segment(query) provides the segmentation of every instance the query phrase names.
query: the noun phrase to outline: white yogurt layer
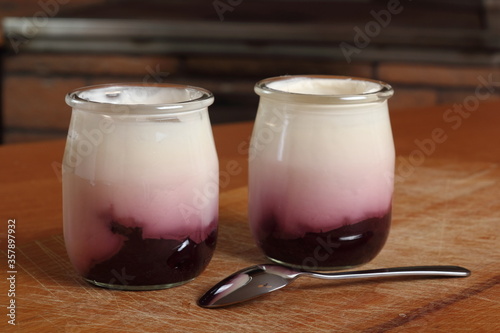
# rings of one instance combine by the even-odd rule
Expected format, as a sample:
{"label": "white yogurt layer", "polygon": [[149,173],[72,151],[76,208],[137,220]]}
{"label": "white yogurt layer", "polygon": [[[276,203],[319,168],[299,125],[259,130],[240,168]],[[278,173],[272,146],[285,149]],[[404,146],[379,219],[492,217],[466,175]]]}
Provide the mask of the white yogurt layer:
{"label": "white yogurt layer", "polygon": [[281,80],[273,82],[267,84],[268,87],[272,89],[289,93],[319,95],[354,95],[378,92],[381,88],[381,86],[374,82],[357,80],[355,79],[334,79],[318,78],[296,77],[286,80]]}
{"label": "white yogurt layer", "polygon": [[[306,232],[323,232],[370,218],[384,216],[390,207],[392,198],[394,163],[394,148],[386,102],[349,105],[324,106],[311,113],[307,112],[309,105],[285,105],[268,100],[261,104],[254,131],[251,152],[250,175],[250,204],[249,211],[251,223],[255,225],[271,212],[280,221],[279,230],[291,237],[301,237]],[[315,93],[319,83],[308,80],[291,81],[286,85],[290,90],[303,92],[314,86]],[[337,87],[338,82],[324,84],[322,93],[333,90],[351,93],[353,88]],[[354,89],[366,89],[356,83]]]}

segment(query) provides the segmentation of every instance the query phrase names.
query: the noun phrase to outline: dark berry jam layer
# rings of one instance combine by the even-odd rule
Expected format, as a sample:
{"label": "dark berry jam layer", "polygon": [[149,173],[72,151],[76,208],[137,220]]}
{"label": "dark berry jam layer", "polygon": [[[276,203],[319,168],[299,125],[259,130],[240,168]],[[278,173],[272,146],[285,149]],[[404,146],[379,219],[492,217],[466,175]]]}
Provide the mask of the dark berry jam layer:
{"label": "dark berry jam layer", "polygon": [[112,232],[126,237],[122,247],[114,256],[109,259],[94,265],[89,271],[85,278],[96,284],[110,285],[118,287],[122,286],[126,289],[131,289],[135,286],[157,286],[178,284],[192,279],[199,275],[207,266],[214,252],[217,238],[217,230],[216,226],[204,241],[197,243],[188,238],[181,241],[169,239],[151,239],[142,237],[142,227],[126,227],[114,221],[110,225]]}
{"label": "dark berry jam layer", "polygon": [[277,224],[275,219],[265,220],[267,235],[258,240],[260,245],[266,256],[281,263],[306,269],[315,269],[319,270],[336,269],[356,266],[369,262],[380,252],[388,237],[391,220],[391,212],[379,218],[370,218],[354,224],[345,225],[339,228],[324,232],[316,233],[306,233],[302,238],[288,239],[277,237],[280,230],[276,230]]}

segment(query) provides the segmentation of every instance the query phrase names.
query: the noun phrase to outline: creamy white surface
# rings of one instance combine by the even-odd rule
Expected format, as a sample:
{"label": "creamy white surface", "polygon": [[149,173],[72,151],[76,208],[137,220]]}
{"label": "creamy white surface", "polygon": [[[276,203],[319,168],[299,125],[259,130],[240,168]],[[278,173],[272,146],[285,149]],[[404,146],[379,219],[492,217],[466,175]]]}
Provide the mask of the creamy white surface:
{"label": "creamy white surface", "polygon": [[133,88],[129,87],[121,87],[105,87],[81,92],[79,96],[83,99],[95,102],[128,105],[141,104],[145,105],[166,104],[170,104],[189,101],[201,97],[202,93],[195,89],[190,88],[180,89],[167,89],[159,87],[137,87]]}
{"label": "creamy white surface", "polygon": [[353,95],[379,91],[381,86],[373,82],[350,79],[333,79],[317,78],[297,77],[291,79],[276,81],[268,84],[269,88],[285,92],[301,94],[322,95]]}

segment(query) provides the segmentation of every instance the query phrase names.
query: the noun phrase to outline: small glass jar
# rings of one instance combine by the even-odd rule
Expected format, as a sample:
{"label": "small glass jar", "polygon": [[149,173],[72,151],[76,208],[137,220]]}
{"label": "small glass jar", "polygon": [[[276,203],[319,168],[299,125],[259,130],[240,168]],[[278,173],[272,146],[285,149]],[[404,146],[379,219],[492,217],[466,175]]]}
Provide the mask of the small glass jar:
{"label": "small glass jar", "polygon": [[207,90],[189,86],[165,84],[139,84],[96,85],[82,88],[68,94],[65,101],[73,108],[63,163],[63,212],[65,244],[72,264],[87,281],[98,286],[116,289],[135,290],[162,289],[186,283],[200,274],[210,261],[216,245],[218,213],[218,162],[207,107],[213,103],[213,95]]}
{"label": "small glass jar", "polygon": [[261,97],[251,140],[249,163],[249,219],[253,237],[268,258],[281,264],[305,269],[328,270],[347,268],[363,264],[373,259],[385,244],[390,229],[395,155],[387,103],[387,99],[393,94],[392,88],[383,82],[359,78],[332,76],[284,76],[264,80],[257,83],[254,90]]}

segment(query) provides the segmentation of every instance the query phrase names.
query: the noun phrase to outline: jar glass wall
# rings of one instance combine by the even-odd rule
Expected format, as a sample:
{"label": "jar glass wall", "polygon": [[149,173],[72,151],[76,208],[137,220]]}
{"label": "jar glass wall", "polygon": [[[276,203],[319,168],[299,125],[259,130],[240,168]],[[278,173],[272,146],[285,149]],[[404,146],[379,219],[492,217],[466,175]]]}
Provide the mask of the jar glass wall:
{"label": "jar glass wall", "polygon": [[387,102],[393,92],[390,86],[382,82],[358,78],[331,76],[286,76],[263,80],[256,84],[255,91],[261,97],[251,141],[249,168],[249,219],[253,236],[267,257],[276,262],[294,267],[322,270],[338,269],[361,265],[373,259],[385,244],[390,228],[395,156]]}
{"label": "jar glass wall", "polygon": [[218,162],[207,107],[213,103],[213,95],[204,89],[188,86],[164,84],[121,84],[87,87],[71,92],[66,97],[66,102],[73,108],[63,163],[63,211],[65,244],[72,264],[87,281],[99,286],[117,289],[140,290],[167,288],[188,282],[201,273],[208,264],[214,251],[217,235],[218,205]]}

